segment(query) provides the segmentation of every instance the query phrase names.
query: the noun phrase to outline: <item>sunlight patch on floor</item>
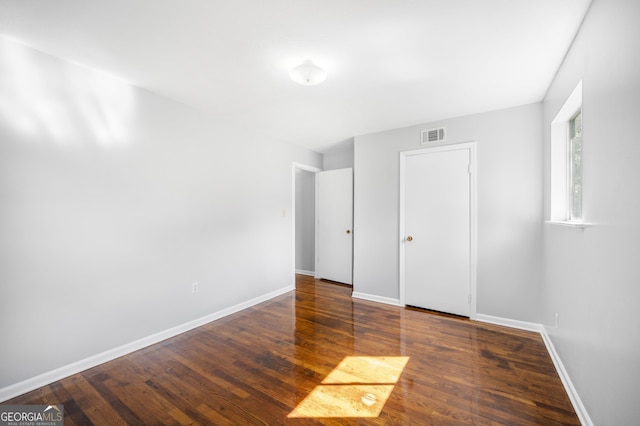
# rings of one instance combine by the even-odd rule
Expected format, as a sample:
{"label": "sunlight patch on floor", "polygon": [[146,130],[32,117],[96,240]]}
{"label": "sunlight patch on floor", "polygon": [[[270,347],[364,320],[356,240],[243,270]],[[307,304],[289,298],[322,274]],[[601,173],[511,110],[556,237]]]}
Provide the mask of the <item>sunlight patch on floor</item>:
{"label": "sunlight patch on floor", "polygon": [[291,418],[369,417],[378,417],[401,375],[410,357],[383,357],[351,356],[344,358],[342,362],[287,416]]}

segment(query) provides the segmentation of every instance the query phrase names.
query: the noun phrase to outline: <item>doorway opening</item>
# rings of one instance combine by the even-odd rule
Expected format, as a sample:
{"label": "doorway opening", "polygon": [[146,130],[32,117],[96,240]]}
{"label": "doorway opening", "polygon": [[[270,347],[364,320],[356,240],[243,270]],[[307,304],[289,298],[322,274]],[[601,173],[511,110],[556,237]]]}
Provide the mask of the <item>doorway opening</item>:
{"label": "doorway opening", "polygon": [[316,212],[317,199],[316,188],[316,175],[321,169],[311,166],[294,163],[293,168],[292,184],[293,188],[293,204],[292,208],[293,216],[293,248],[294,257],[293,261],[294,267],[293,275],[298,274],[311,276],[315,276],[316,268],[317,234],[316,223],[317,223]]}

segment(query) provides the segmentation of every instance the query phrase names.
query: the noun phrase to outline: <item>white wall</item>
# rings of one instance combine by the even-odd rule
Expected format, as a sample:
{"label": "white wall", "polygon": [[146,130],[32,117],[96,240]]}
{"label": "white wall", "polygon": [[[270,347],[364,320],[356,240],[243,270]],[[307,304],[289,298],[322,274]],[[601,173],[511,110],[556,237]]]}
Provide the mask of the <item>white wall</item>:
{"label": "white wall", "polygon": [[[549,147],[550,123],[579,80],[583,80],[583,208],[585,220],[596,225],[583,231],[544,225],[544,301],[547,330],[594,424],[611,425],[637,424],[640,413],[637,390],[640,379],[640,311],[637,304],[640,299],[640,223],[638,219],[640,208],[640,146],[637,127],[640,114],[640,2],[620,0],[594,0],[578,35],[544,100],[545,174],[545,212],[549,213]],[[555,313],[559,314],[559,328],[555,328]]]}
{"label": "white wall", "polygon": [[541,104],[532,105],[468,116],[362,136],[355,137],[355,154],[354,185],[355,190],[354,233],[354,292],[395,299],[399,298],[398,278],[399,216],[399,151],[423,148],[419,143],[421,129],[446,126],[448,143],[477,141],[478,167],[478,267],[477,272],[478,294],[478,313],[525,321],[540,322],[540,310],[542,192],[541,149]]}
{"label": "white wall", "polygon": [[323,159],[323,170],[332,170],[346,168],[354,168],[354,137],[337,144],[324,152]]}
{"label": "white wall", "polygon": [[296,256],[295,265],[296,270],[307,272],[315,272],[315,201],[316,197],[315,192],[315,173],[299,169],[295,169],[295,256]]}
{"label": "white wall", "polygon": [[[292,216],[281,212],[292,205],[291,166],[293,161],[321,167],[321,155],[275,142],[265,144],[261,137],[215,124],[212,119],[184,106],[81,67],[38,52],[0,38],[0,343],[0,389],[12,384],[279,289],[293,287]],[[197,280],[201,291],[191,294],[191,284]]]}

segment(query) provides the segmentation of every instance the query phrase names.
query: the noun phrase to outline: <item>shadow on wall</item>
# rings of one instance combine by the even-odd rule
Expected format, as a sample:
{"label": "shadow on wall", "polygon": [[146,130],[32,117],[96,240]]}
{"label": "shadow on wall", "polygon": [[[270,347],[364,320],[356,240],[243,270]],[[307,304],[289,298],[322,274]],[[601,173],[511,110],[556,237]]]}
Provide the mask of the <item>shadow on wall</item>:
{"label": "shadow on wall", "polygon": [[[94,140],[104,146],[127,143],[131,137],[128,131],[135,111],[135,99],[132,87],[116,79],[95,71],[79,67],[43,67],[41,62],[35,63],[30,56],[30,49],[4,38],[0,38],[0,60],[6,67],[0,75],[0,92],[4,94],[0,99],[0,119],[22,135],[34,138],[45,136],[60,144],[77,143],[87,140]],[[59,91],[63,89],[68,94],[68,88],[74,88],[70,100],[68,96],[61,97]]]}

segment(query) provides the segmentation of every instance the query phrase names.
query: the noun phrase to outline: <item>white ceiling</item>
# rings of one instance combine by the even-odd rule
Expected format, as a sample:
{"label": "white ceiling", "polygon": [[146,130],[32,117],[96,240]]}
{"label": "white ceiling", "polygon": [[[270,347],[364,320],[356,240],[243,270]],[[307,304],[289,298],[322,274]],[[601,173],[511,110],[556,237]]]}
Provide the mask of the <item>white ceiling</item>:
{"label": "white ceiling", "polygon": [[[541,101],[587,10],[590,0],[97,0],[0,0],[0,33],[42,51],[112,74],[133,84],[208,112],[226,122],[255,129],[268,137],[295,143],[321,152],[353,136],[445,118]],[[298,86],[288,78],[289,69],[309,58],[328,71],[327,81],[318,87]]]}

